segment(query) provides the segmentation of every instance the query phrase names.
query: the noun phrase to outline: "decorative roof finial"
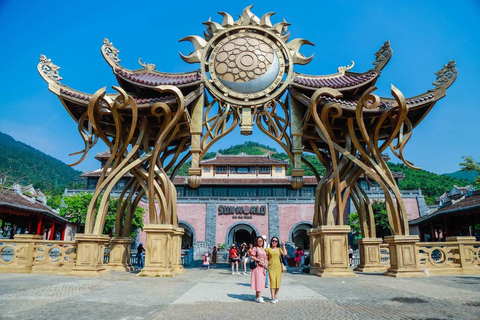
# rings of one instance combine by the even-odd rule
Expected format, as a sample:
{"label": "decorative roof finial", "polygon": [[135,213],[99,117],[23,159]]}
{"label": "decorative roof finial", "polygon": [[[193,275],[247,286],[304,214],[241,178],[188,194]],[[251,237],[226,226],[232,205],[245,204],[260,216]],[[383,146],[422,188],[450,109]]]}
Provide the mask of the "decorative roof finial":
{"label": "decorative roof finial", "polygon": [[443,68],[435,73],[437,77],[436,76],[436,81],[432,84],[437,87],[434,89],[441,88],[448,88],[455,80],[457,76],[457,72],[455,60],[450,60],[447,65],[446,63]]}
{"label": "decorative roof finial", "polygon": [[375,60],[373,64],[375,65],[374,70],[380,72],[385,66],[389,61],[393,53],[393,52],[390,46],[390,42],[387,40],[382,46],[375,54],[376,59]]}
{"label": "decorative roof finial", "polygon": [[139,58],[138,61],[141,66],[150,71],[154,71],[156,69],[156,65],[155,64],[151,64],[143,62],[141,58]]}
{"label": "decorative roof finial", "polygon": [[113,67],[119,65],[121,61],[118,57],[119,50],[114,47],[112,42],[111,42],[106,38],[104,38],[103,45],[101,49],[102,54],[108,63]]}
{"label": "decorative roof finial", "polygon": [[352,69],[355,64],[354,61],[351,61],[351,65],[343,66],[341,66],[337,68],[337,72],[342,75],[344,75],[346,71],[350,70],[351,69]]}
{"label": "decorative roof finial", "polygon": [[38,67],[38,71],[43,78],[48,82],[53,82],[57,84],[60,84],[60,80],[64,79],[60,76],[58,70],[61,68],[51,62],[51,59],[48,59],[44,54],[40,55]]}

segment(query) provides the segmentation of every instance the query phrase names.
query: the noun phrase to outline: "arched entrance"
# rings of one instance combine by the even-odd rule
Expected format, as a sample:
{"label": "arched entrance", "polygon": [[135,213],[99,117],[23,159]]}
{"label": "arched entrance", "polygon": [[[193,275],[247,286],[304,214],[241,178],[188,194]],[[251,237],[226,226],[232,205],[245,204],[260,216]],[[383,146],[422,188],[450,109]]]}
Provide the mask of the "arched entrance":
{"label": "arched entrance", "polygon": [[240,244],[244,242],[248,244],[253,243],[255,238],[259,235],[258,230],[252,224],[245,222],[238,222],[230,227],[226,234],[226,244],[229,246],[233,244]]}
{"label": "arched entrance", "polygon": [[187,249],[191,247],[195,244],[196,240],[195,232],[193,227],[187,222],[183,221],[179,221],[179,227],[184,229],[184,233],[182,236],[181,248],[183,249]]}
{"label": "arched entrance", "polygon": [[310,222],[306,221],[302,221],[298,223],[291,229],[290,236],[290,240],[293,244],[294,242],[295,247],[302,246],[303,249],[307,249],[309,246],[310,239],[307,233],[307,231],[311,229],[312,228],[312,224]]}

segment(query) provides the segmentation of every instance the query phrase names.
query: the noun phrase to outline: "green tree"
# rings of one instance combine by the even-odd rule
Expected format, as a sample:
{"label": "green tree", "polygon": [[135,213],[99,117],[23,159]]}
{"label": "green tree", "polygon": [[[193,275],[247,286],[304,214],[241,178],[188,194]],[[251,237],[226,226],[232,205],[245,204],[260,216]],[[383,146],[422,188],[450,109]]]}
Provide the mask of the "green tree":
{"label": "green tree", "polygon": [[[65,206],[60,208],[59,214],[74,223],[80,226],[84,226],[88,207],[89,204],[92,199],[93,195],[89,193],[82,193],[63,198]],[[118,203],[118,198],[110,199],[107,214],[105,225],[103,232],[105,234],[109,234],[114,229],[116,220],[116,211]],[[130,236],[134,237],[138,228],[143,228],[143,216],[145,212],[143,208],[137,207],[135,210],[132,222],[132,228]],[[97,202],[97,209],[100,203],[101,198]]]}
{"label": "green tree", "polygon": [[354,212],[349,215],[348,214],[347,222],[346,222],[351,228],[351,232],[354,234],[358,235],[361,233],[359,217],[357,212]]}
{"label": "green tree", "polygon": [[389,235],[392,235],[392,231],[388,218],[388,214],[386,208],[386,203],[381,201],[375,201],[372,203],[372,207],[375,221],[376,229],[376,233],[377,237],[382,238]]}
{"label": "green tree", "polygon": [[474,184],[477,188],[480,187],[480,169],[480,162],[474,160],[473,157],[469,156],[463,156],[464,162],[460,163],[461,169],[463,171],[470,172],[474,171],[478,173],[479,173],[479,174],[476,178],[475,176]]}

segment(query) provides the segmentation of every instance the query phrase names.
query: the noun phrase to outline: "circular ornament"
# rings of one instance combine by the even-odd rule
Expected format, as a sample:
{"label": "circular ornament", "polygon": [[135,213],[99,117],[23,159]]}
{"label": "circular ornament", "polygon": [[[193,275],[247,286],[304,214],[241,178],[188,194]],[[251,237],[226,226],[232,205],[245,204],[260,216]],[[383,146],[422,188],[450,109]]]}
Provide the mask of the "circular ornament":
{"label": "circular ornament", "polygon": [[259,105],[267,102],[283,94],[288,84],[289,77],[293,75],[292,65],[287,63],[289,59],[289,51],[284,41],[275,34],[260,27],[246,26],[231,28],[217,35],[210,40],[204,54],[202,66],[202,70],[207,88],[217,99],[236,105]]}

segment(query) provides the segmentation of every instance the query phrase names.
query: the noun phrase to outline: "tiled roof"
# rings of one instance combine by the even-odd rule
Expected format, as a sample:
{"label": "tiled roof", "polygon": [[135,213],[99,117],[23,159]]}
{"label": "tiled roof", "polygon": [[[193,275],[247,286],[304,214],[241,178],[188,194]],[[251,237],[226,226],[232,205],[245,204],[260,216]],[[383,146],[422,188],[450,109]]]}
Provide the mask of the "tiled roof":
{"label": "tiled roof", "polygon": [[[94,171],[87,172],[81,173],[83,174],[79,176],[82,177],[99,177],[102,175],[103,169],[98,169]],[[126,177],[132,177],[132,174],[128,172],[123,176]],[[107,177],[111,169],[111,168],[110,167],[107,173]]]}
{"label": "tiled roof", "polygon": [[237,155],[225,155],[217,154],[215,158],[201,161],[200,165],[204,164],[225,165],[234,165],[238,164],[245,165],[255,165],[257,164],[262,165],[275,164],[290,165],[283,161],[272,158],[267,155],[243,155],[245,154]]}
{"label": "tiled roof", "polygon": [[186,74],[163,74],[148,72],[135,73],[121,68],[116,68],[115,73],[124,78],[138,83],[150,86],[167,85],[178,85],[176,86],[186,85],[197,82],[201,80],[201,74],[197,71]]}
{"label": "tiled roof", "polygon": [[369,82],[379,75],[375,72],[368,72],[370,73],[354,75],[350,74],[340,75],[336,74],[331,76],[326,76],[318,77],[299,74],[296,75],[293,80],[294,84],[298,84],[304,86],[304,87],[315,88],[329,87],[330,88],[344,88],[356,86],[365,83]]}
{"label": "tiled roof", "polygon": [[[202,177],[202,185],[266,185],[290,185],[291,177],[279,178],[216,178],[206,178]],[[175,177],[173,181],[175,185],[188,185],[188,177],[184,176],[178,176],[180,177]],[[311,176],[304,177],[305,185],[317,185],[318,183],[315,177]]]}
{"label": "tiled roof", "polygon": [[56,213],[49,207],[43,204],[39,201],[34,198],[33,197],[31,201],[18,194],[13,190],[4,188],[0,188],[0,207],[7,207],[19,210],[19,211],[36,212],[45,214],[63,222],[69,222],[68,220],[60,216]]}
{"label": "tiled roof", "polygon": [[414,220],[410,221],[410,224],[417,224],[421,222],[424,222],[431,219],[441,215],[453,213],[458,213],[473,209],[480,213],[480,190],[476,190],[471,195],[467,195],[463,197],[457,201],[453,201],[445,206],[440,208],[431,214],[430,215],[421,217]]}
{"label": "tiled roof", "polygon": [[[164,95],[159,97],[137,98],[135,98],[136,103],[140,105],[149,104],[157,102],[163,102],[176,99],[174,95],[167,94],[169,95]],[[60,93],[64,95],[88,102],[90,100],[90,96],[85,95],[80,93],[69,90],[65,88],[61,88]]]}
{"label": "tiled roof", "polygon": [[[434,100],[434,95],[433,93],[429,93],[424,95],[411,98],[407,98],[406,101],[407,105],[412,105],[429,101]],[[347,100],[340,98],[335,98],[327,96],[322,96],[322,100],[323,99],[330,102],[334,102],[351,107],[355,107],[357,106],[358,100]],[[393,104],[389,101],[381,101],[380,104],[380,108],[384,108],[393,106]]]}

